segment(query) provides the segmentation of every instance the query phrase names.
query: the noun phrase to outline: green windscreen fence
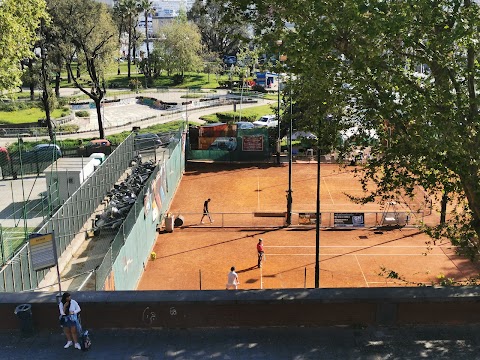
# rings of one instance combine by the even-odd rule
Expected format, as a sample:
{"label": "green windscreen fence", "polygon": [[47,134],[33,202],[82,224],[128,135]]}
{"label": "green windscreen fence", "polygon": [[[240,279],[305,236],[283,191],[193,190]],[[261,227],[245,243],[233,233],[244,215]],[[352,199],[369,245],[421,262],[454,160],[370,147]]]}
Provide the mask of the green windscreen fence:
{"label": "green windscreen fence", "polygon": [[211,139],[211,144],[208,149],[200,150],[188,150],[188,160],[206,160],[230,162],[243,161],[265,161],[270,159],[271,155],[271,150],[269,146],[268,132],[267,128],[255,128],[251,129],[238,129],[235,137],[220,137],[216,139]]}
{"label": "green windscreen fence", "polygon": [[169,208],[174,195],[185,169],[185,155],[184,151],[185,141],[183,130],[181,128],[175,137],[176,141],[170,144],[169,156],[159,161],[155,170],[151,175],[142,191],[112,243],[111,249],[96,272],[96,290],[135,290],[144,268],[145,263],[156,240],[156,233],[157,224],[161,222]]}

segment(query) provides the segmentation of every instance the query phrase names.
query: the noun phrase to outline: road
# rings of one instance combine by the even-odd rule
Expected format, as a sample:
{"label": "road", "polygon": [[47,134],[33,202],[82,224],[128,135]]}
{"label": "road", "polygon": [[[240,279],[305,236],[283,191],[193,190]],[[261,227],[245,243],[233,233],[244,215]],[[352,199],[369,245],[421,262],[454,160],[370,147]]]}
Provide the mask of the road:
{"label": "road", "polygon": [[[143,127],[180,120],[186,116],[185,112],[172,112],[155,109],[145,105],[137,104],[132,94],[119,95],[118,98],[125,98],[125,104],[112,106],[105,106],[102,110],[104,119],[105,135],[110,135],[125,131],[131,131],[133,126],[138,126]],[[56,136],[58,140],[98,137],[98,124],[96,110],[90,110],[90,119],[85,119],[77,118],[70,124],[75,124],[79,126],[79,133],[60,135]],[[220,106],[205,108],[187,109],[189,122],[204,123],[199,117],[217,112],[233,110],[233,105],[224,105]],[[140,93],[145,97],[152,97],[166,101],[186,101],[180,96],[185,95],[185,91],[173,91],[165,93]],[[242,104],[242,108],[247,108],[271,103],[275,103],[275,101],[259,99],[257,103]],[[7,146],[17,141],[17,137],[2,137],[0,140],[0,146]],[[38,136],[34,137],[23,138],[27,141],[30,140],[39,140],[43,139],[48,140],[48,136]],[[226,91],[221,91],[217,95],[224,95]],[[241,108],[237,105],[237,111]]]}

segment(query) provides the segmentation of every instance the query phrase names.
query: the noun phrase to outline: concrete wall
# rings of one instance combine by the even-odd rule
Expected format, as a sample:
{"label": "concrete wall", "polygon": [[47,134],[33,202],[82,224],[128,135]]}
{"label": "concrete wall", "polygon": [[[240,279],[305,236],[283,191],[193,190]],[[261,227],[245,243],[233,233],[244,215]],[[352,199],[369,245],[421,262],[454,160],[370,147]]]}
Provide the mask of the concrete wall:
{"label": "concrete wall", "polygon": [[[480,293],[478,287],[424,288],[408,288],[340,289],[215,291],[145,291],[85,292],[75,293],[71,296],[78,301],[82,309],[82,318],[84,326],[92,329],[105,328],[149,328],[153,327],[172,328],[251,326],[314,326],[337,325],[394,325],[399,326],[409,324],[467,324],[480,323]],[[0,295],[0,330],[19,329],[19,322],[13,313],[17,304],[31,303],[35,329],[58,329],[58,308],[55,302],[55,293],[24,293],[20,294],[6,293]]]}

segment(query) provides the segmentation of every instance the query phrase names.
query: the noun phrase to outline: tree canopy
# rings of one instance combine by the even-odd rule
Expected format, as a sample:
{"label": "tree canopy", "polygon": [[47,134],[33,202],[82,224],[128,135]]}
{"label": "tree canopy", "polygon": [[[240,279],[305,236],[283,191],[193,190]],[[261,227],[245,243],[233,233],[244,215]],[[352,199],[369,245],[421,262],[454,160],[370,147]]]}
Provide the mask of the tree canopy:
{"label": "tree canopy", "polygon": [[170,23],[162,26],[158,35],[159,40],[152,55],[157,58],[156,62],[161,63],[162,68],[166,70],[169,74],[175,71],[183,76],[186,71],[193,71],[201,69],[203,63],[201,57],[203,49],[201,42],[200,34],[196,25],[191,22],[187,21],[185,14],[179,16]]}
{"label": "tree canopy", "polygon": [[234,55],[239,51],[241,44],[249,38],[247,24],[244,18],[239,14],[234,16],[226,11],[230,3],[220,0],[210,0],[208,1],[196,0],[188,13],[188,19],[192,21],[196,24],[200,31],[202,42],[209,52],[221,55]]}
{"label": "tree canopy", "polygon": [[22,72],[20,62],[24,59],[33,57],[33,45],[38,38],[37,31],[39,27],[41,19],[46,19],[47,17],[45,0],[1,0],[0,6],[0,90],[9,90],[20,84]]}
{"label": "tree canopy", "polygon": [[[58,46],[66,63],[67,70],[73,79],[77,87],[94,101],[96,105],[99,128],[100,138],[104,138],[104,133],[101,110],[101,101],[104,97],[106,92],[104,77],[104,71],[113,60],[117,49],[117,29],[110,12],[106,5],[92,0],[49,0],[57,2],[51,8],[51,14],[60,36],[63,41],[59,41]],[[72,65],[75,58],[86,66],[89,80],[86,84],[74,76]]]}
{"label": "tree canopy", "polygon": [[[415,2],[403,0],[348,0],[340,2],[307,2],[299,0],[271,1],[239,0],[233,12],[241,11],[250,18],[266,41],[272,43],[275,38],[282,38],[290,69],[298,75],[296,99],[307,109],[318,107],[319,102],[334,107],[342,104],[344,118],[362,128],[375,130],[381,141],[374,147],[372,160],[365,166],[364,182],[372,181],[378,186],[375,192],[362,201],[372,200],[374,194],[385,199],[402,191],[412,193],[416,186],[422,186],[432,196],[442,197],[447,194],[455,210],[454,215],[443,224],[427,230],[434,236],[446,236],[473,258],[478,257],[480,232],[480,124],[477,89],[480,78],[478,27],[480,23],[480,12],[478,4],[469,0],[420,0]],[[319,111],[306,111],[307,122],[314,123],[326,113]],[[293,31],[285,27],[286,22],[294,24]]]}

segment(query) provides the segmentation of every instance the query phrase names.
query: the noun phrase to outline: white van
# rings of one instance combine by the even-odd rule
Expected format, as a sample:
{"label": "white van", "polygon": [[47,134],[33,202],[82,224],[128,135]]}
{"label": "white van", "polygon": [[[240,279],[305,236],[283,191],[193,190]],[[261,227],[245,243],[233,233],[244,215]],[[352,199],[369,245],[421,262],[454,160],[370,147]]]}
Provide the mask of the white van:
{"label": "white van", "polygon": [[276,115],[264,115],[258,120],[253,122],[253,125],[256,127],[276,127],[278,126],[278,122],[276,119]]}

